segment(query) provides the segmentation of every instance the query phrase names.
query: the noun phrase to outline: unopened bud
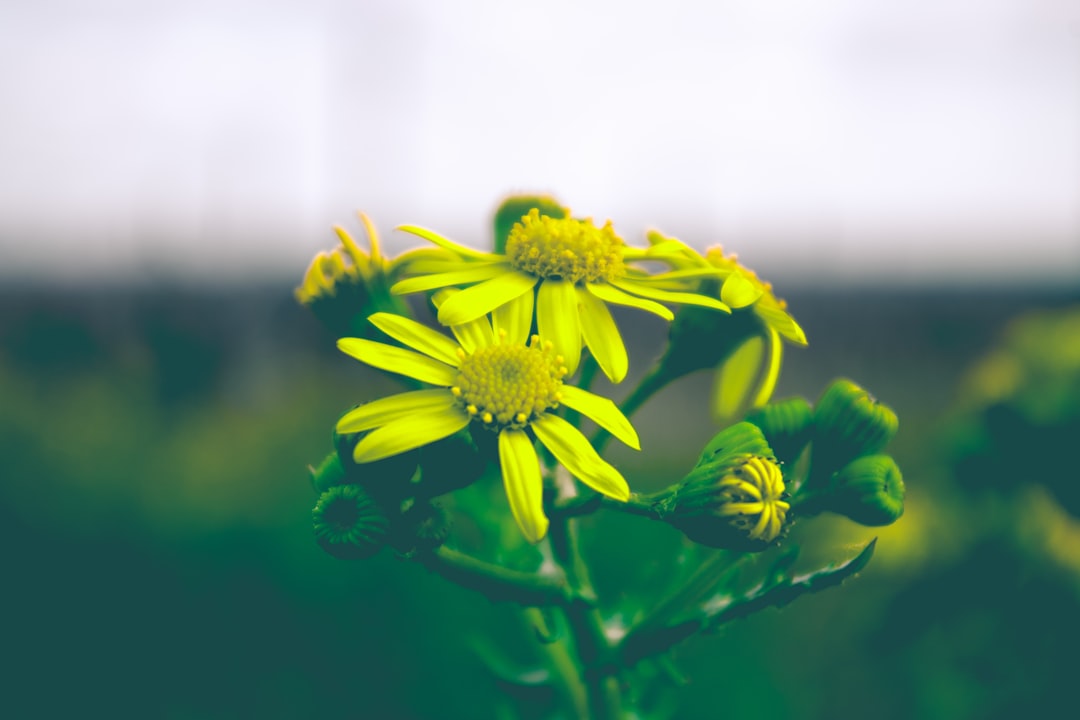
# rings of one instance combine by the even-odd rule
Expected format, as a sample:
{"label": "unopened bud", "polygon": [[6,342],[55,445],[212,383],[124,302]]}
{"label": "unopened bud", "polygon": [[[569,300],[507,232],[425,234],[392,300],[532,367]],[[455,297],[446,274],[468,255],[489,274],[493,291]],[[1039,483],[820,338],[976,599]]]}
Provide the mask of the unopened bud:
{"label": "unopened bud", "polygon": [[337,485],[322,493],[312,512],[315,537],[320,546],[333,556],[343,559],[360,559],[374,556],[385,544],[390,522],[383,510],[364,489],[356,485]]}

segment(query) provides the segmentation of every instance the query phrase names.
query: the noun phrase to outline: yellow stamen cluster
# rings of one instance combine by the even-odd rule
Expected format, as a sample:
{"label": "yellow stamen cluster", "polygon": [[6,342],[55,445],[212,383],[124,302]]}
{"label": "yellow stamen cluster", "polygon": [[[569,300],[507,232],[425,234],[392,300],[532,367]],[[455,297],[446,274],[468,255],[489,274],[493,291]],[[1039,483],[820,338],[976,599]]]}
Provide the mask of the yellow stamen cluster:
{"label": "yellow stamen cluster", "polygon": [[758,456],[752,456],[717,481],[719,505],[713,511],[716,516],[729,518],[732,526],[746,533],[750,539],[770,542],[781,532],[790,504],[782,499],[785,487],[779,466],[770,459]]}
{"label": "yellow stamen cluster", "polygon": [[540,214],[538,209],[534,209],[512,228],[506,243],[506,256],[515,268],[538,277],[592,282],[617,280],[624,272],[622,253],[623,241],[613,230],[610,221],[598,229],[590,219],[554,218]]}
{"label": "yellow stamen cluster", "polygon": [[542,342],[535,334],[528,346],[497,344],[482,348],[470,355],[465,355],[463,350],[457,380],[450,390],[470,415],[497,430],[509,427],[521,428],[544,412],[557,406],[561,400],[560,391],[567,369],[561,356],[555,355],[552,342]]}

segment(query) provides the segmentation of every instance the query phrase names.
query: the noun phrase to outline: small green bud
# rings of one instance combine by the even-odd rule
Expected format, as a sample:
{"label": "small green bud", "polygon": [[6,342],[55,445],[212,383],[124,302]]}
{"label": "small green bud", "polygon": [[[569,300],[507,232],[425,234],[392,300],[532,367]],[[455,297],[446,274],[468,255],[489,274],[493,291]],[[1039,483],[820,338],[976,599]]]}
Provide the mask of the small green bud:
{"label": "small green bud", "polygon": [[535,208],[543,215],[559,219],[569,217],[569,209],[563,206],[553,197],[545,195],[512,195],[503,200],[495,212],[494,221],[494,248],[496,253],[504,253],[507,240],[514,225],[519,222]]}
{"label": "small green bud", "polygon": [[904,508],[905,487],[900,470],[892,457],[885,455],[871,455],[856,459],[834,475],[829,493],[824,500],[825,509],[844,515],[854,521],[867,526],[882,526],[892,524],[903,514]]}
{"label": "small green bud", "polygon": [[434,550],[446,542],[450,531],[450,523],[447,513],[439,505],[424,501],[418,501],[405,512],[401,519],[400,532],[396,532],[395,546],[403,553]]}
{"label": "small green bud", "polygon": [[769,445],[782,462],[791,463],[795,461],[811,439],[813,431],[813,411],[809,403],[802,397],[795,397],[767,405],[751,413],[746,420],[760,428]]}
{"label": "small green bud", "polygon": [[731,456],[697,466],[677,488],[671,501],[671,513],[667,520],[694,541],[712,547],[748,551],[761,551],[782,534],[790,505],[786,500],[785,486],[780,468],[773,458],[749,454]]}
{"label": "small green bud", "polygon": [[896,413],[889,407],[879,402],[865,390],[850,380],[840,379],[835,381],[824,391],[814,411],[813,465],[815,478],[824,477],[842,467],[855,458],[881,452],[898,431],[899,422]]}
{"label": "small green bud", "polygon": [[322,493],[312,512],[315,536],[320,546],[333,556],[343,559],[360,559],[374,556],[385,544],[390,522],[383,510],[364,489],[356,485],[337,485]]}
{"label": "small green bud", "polygon": [[310,475],[312,487],[320,494],[334,486],[344,484],[346,480],[346,474],[338,453],[334,451],[327,455],[321,463],[316,467],[309,465],[308,470]]}

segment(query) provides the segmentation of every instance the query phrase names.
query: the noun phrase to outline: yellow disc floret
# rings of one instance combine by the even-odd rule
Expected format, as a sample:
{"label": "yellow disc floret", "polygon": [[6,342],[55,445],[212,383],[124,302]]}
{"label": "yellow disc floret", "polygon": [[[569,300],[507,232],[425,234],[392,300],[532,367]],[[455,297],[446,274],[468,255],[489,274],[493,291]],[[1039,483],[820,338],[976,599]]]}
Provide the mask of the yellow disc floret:
{"label": "yellow disc floret", "polygon": [[529,345],[497,344],[482,348],[462,358],[457,379],[451,391],[470,415],[497,430],[509,427],[522,428],[544,412],[557,406],[561,399],[562,378],[568,373],[561,357],[556,355],[551,342],[542,342],[534,335]]}
{"label": "yellow disc floret", "polygon": [[770,459],[758,456],[752,456],[717,481],[719,501],[713,514],[728,518],[731,525],[746,533],[749,539],[770,542],[780,533],[790,504],[782,499],[785,487],[779,466]]}
{"label": "yellow disc floret", "polygon": [[542,278],[556,278],[573,281],[599,282],[617,279],[623,275],[624,269],[622,255],[623,241],[614,231],[610,222],[598,229],[590,219],[555,218],[540,214],[538,209],[534,209],[512,228],[506,243],[506,255],[515,269]]}

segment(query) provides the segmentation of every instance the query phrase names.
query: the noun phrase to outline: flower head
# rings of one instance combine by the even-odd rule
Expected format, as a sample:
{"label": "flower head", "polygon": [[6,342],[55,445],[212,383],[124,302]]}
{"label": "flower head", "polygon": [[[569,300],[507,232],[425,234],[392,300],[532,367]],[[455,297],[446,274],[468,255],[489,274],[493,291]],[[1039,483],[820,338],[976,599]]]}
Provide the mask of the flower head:
{"label": "flower head", "polygon": [[661,258],[673,267],[673,275],[701,272],[697,287],[698,293],[719,299],[735,311],[729,316],[701,312],[694,308],[685,308],[676,318],[671,331],[671,343],[664,359],[666,370],[673,378],[706,367],[716,367],[716,378],[713,385],[713,414],[718,424],[727,424],[750,409],[762,406],[769,400],[775,387],[782,364],[784,340],[797,345],[807,345],[805,333],[787,310],[786,303],[774,295],[771,284],[760,280],[755,273],[739,263],[735,254],[725,255],[720,247],[711,248],[703,255],[681,241],[654,231],[648,234],[650,244],[649,255]]}
{"label": "flower head", "polygon": [[298,302],[308,307],[337,335],[362,334],[371,327],[365,320],[372,313],[381,311],[405,312],[401,299],[390,293],[390,288],[406,262],[420,266],[426,261],[445,259],[448,255],[445,251],[428,248],[411,251],[393,260],[386,258],[381,252],[378,234],[367,214],[358,213],[370,244],[370,252],[364,250],[343,227],[335,226],[334,230],[341,242],[334,250],[319,252],[310,264],[294,294]]}
{"label": "flower head", "polygon": [[663,250],[654,252],[628,247],[612,228],[610,222],[599,228],[590,220],[547,216],[534,207],[512,227],[506,240],[505,253],[488,253],[461,246],[431,231],[411,226],[399,228],[425,238],[456,255],[456,260],[442,265],[408,266],[406,274],[428,273],[397,282],[391,292],[402,294],[450,287],[469,286],[441,305],[438,316],[440,323],[451,326],[471,322],[491,312],[495,330],[506,329],[511,344],[522,343],[529,333],[535,304],[538,335],[554,343],[570,375],[576,371],[584,343],[606,375],[615,383],[625,378],[629,363],[624,343],[606,304],[626,305],[651,312],[670,321],[674,316],[661,302],[686,303],[730,313],[728,306],[716,298],[685,291],[687,278],[716,274],[710,267],[685,272],[651,275],[629,264],[637,260],[665,260]]}
{"label": "flower head", "polygon": [[[640,447],[635,430],[611,401],[562,382],[569,370],[551,342],[534,335],[528,342],[512,341],[504,327],[497,333],[485,317],[451,327],[457,342],[413,320],[387,313],[377,313],[369,318],[372,324],[413,351],[359,338],[342,338],[337,344],[342,351],[371,366],[420,380],[437,387],[402,393],[366,404],[342,416],[337,426],[338,433],[370,431],[353,449],[356,463],[371,462],[438,441],[466,428],[497,433],[501,469],[512,513],[526,538],[535,543],[545,535],[548,523],[542,507],[542,476],[533,438],[538,439],[569,472],[600,493],[625,501],[630,491],[620,472],[601,458],[581,432],[553,412],[562,404],[583,414],[636,450]],[[440,297],[443,307],[455,296],[445,293]]]}
{"label": "flower head", "polygon": [[722,461],[705,463],[691,472],[677,491],[674,515],[671,522],[693,540],[709,546],[749,550],[762,550],[780,535],[790,509],[780,468],[772,457],[745,454],[725,457]]}

